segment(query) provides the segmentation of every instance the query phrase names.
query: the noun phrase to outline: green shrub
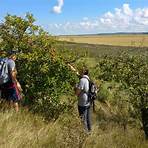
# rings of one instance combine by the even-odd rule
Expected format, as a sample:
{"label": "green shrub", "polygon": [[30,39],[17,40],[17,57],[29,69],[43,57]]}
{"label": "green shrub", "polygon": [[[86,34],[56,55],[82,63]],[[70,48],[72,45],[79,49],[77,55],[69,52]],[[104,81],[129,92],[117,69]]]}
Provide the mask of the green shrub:
{"label": "green shrub", "polygon": [[34,25],[35,20],[31,14],[27,14],[25,18],[14,16],[8,15],[5,17],[5,21],[1,24],[0,29],[0,38],[3,40],[0,44],[1,51],[6,51],[13,49],[19,50],[18,59],[16,62],[18,73],[18,78],[22,85],[24,92],[25,98],[23,102],[27,105],[30,105],[32,110],[39,113],[43,114],[47,119],[53,118],[57,118],[59,115],[70,107],[70,102],[64,104],[59,97],[65,94],[67,95],[72,93],[73,88],[72,84],[74,84],[76,80],[75,74],[71,72],[69,68],[56,52],[55,46],[56,42],[54,38],[38,26]]}
{"label": "green shrub", "polygon": [[[148,104],[147,98],[148,94],[148,60],[147,56],[135,55],[130,55],[126,53],[124,53],[119,56],[115,57],[107,56],[103,58],[99,62],[96,69],[97,75],[98,73],[97,78],[106,81],[113,81],[120,84],[120,89],[117,90],[117,94],[114,101],[117,105],[117,107],[119,110],[124,107],[125,109],[123,110],[126,115],[127,115],[126,110],[129,110],[131,116],[137,119],[140,119],[141,122],[143,122],[143,126],[146,127],[148,123],[147,120],[147,114],[142,112],[142,110],[147,110]],[[126,91],[126,95],[124,94]],[[123,114],[120,115],[123,116]],[[119,92],[121,91],[122,93]]]}

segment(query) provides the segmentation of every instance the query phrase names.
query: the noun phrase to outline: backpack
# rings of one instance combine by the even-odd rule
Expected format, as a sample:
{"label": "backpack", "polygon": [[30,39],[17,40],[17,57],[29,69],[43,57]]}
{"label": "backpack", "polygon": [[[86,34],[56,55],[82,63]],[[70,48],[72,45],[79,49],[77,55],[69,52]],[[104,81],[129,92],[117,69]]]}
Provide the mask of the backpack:
{"label": "backpack", "polygon": [[94,82],[93,82],[89,80],[88,79],[89,83],[89,89],[88,94],[89,102],[92,103],[95,99],[96,101],[97,93],[97,88]]}
{"label": "backpack", "polygon": [[93,110],[95,113],[95,102],[94,101],[96,100],[97,96],[97,91],[98,91],[97,87],[94,82],[88,79],[87,79],[89,82],[89,90],[87,94],[88,94],[88,102],[91,102],[89,103],[93,106]]}
{"label": "backpack", "polygon": [[7,59],[5,58],[0,58],[0,85],[4,84],[5,83],[9,80],[8,69]]}

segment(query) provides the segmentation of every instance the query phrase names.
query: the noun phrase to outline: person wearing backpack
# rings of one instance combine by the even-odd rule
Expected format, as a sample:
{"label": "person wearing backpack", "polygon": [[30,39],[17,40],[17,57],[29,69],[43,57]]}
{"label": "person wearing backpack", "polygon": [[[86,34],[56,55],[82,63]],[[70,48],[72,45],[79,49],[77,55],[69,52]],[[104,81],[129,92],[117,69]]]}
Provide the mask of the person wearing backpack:
{"label": "person wearing backpack", "polygon": [[10,105],[14,107],[17,113],[19,111],[19,107],[18,103],[20,98],[20,93],[22,90],[21,86],[17,79],[16,74],[17,76],[17,72],[15,64],[16,56],[16,51],[12,51],[12,49],[8,54],[9,57],[7,58],[0,58],[0,84],[1,98],[7,100],[5,101],[9,101]]}
{"label": "person wearing backpack", "polygon": [[78,109],[79,115],[83,123],[86,130],[86,131],[90,132],[91,130],[91,123],[90,110],[90,106],[91,104],[89,100],[89,94],[88,96],[89,90],[89,78],[88,73],[89,75],[88,69],[83,69],[81,73],[81,77],[80,80],[75,89],[75,93],[78,97]]}

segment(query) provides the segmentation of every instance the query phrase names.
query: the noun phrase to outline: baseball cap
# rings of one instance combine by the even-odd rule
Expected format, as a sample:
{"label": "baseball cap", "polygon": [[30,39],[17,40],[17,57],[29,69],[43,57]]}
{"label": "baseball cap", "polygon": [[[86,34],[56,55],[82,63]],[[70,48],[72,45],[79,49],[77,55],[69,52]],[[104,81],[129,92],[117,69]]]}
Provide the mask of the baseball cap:
{"label": "baseball cap", "polygon": [[8,50],[7,53],[9,55],[14,55],[15,53],[15,56],[18,52],[19,54],[19,51],[15,49],[11,49],[13,50]]}

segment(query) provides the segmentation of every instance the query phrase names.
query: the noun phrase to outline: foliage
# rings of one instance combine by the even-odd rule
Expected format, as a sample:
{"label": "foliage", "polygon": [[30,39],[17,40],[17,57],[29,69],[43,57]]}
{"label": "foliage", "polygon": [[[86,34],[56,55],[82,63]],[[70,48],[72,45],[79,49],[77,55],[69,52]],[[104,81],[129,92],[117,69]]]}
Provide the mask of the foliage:
{"label": "foliage", "polygon": [[122,89],[127,90],[129,90],[131,96],[129,101],[134,108],[139,111],[143,108],[147,108],[148,106],[147,98],[148,92],[148,77],[147,79],[148,73],[148,61],[146,56],[134,55],[130,55],[126,53],[124,53],[117,57],[113,57],[107,56],[102,59],[102,61],[101,59],[97,66],[98,75],[97,79],[102,79],[106,81],[114,81],[120,83],[118,84],[122,84]]}
{"label": "foliage", "polygon": [[70,94],[72,89],[72,85],[71,84],[75,83],[76,77],[75,75],[69,68],[56,52],[55,46],[56,42],[54,38],[37,25],[34,25],[35,20],[31,14],[28,14],[23,18],[16,16],[12,16],[8,14],[5,18],[5,20],[0,26],[0,36],[1,40],[0,45],[1,51],[5,51],[7,54],[7,51],[14,49],[19,51],[18,57],[18,61],[16,61],[18,73],[18,77],[22,85],[24,92],[25,98],[24,103],[28,105],[29,104],[34,111],[42,114],[48,118],[56,118],[63,112],[68,109],[69,104],[64,103],[60,100],[60,96],[64,94]]}
{"label": "foliage", "polygon": [[104,56],[107,55],[115,57],[116,56],[118,56],[122,53],[120,52],[125,52],[125,51],[130,54],[135,55],[147,55],[148,53],[148,49],[147,47],[143,47],[127,46],[121,46],[105,45],[92,44],[84,43],[79,43],[63,42],[58,42],[57,44],[58,48],[62,48],[62,49],[66,48],[71,50],[72,51],[77,51],[77,52],[79,56],[81,52],[84,53],[84,52],[87,54],[84,54],[88,57],[94,58],[98,60]]}

